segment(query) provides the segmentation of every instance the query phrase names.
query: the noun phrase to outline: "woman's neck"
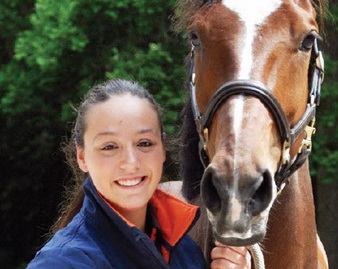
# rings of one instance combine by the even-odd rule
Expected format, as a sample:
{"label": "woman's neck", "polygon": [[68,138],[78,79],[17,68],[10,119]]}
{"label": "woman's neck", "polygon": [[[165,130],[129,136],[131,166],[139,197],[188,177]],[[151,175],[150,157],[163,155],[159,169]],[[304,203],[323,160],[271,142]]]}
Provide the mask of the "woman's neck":
{"label": "woman's neck", "polygon": [[147,211],[147,204],[142,207],[132,210],[127,210],[123,208],[121,208],[115,205],[107,199],[101,194],[99,192],[100,197],[117,213],[130,225],[133,225],[143,232],[145,231],[145,227]]}
{"label": "woman's neck", "polygon": [[117,211],[126,219],[133,224],[140,230],[144,232],[145,231],[145,227],[147,210],[147,206],[143,207],[145,208],[141,208],[133,211],[120,209],[120,210]]}

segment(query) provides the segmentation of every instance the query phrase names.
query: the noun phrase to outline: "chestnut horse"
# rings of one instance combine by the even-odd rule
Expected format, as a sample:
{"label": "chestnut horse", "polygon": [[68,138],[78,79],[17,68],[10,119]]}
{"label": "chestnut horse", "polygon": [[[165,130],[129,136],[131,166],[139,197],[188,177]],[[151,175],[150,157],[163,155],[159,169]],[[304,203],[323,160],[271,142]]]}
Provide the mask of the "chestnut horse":
{"label": "chestnut horse", "polygon": [[[205,253],[210,254],[210,235],[223,244],[237,246],[248,246],[259,242],[263,250],[266,268],[281,269],[319,268],[326,267],[318,257],[326,253],[318,246],[313,195],[307,158],[311,151],[311,136],[314,132],[315,110],[319,103],[320,89],[323,73],[323,61],[317,46],[319,36],[314,3],[310,0],[221,0],[215,1],[181,0],[176,7],[180,22],[186,29],[192,48],[188,61],[190,97],[183,111],[184,121],[182,134],[183,194],[190,201],[197,201],[200,196],[211,226],[210,230],[195,233],[205,247]],[[197,229],[207,229],[201,226]]]}

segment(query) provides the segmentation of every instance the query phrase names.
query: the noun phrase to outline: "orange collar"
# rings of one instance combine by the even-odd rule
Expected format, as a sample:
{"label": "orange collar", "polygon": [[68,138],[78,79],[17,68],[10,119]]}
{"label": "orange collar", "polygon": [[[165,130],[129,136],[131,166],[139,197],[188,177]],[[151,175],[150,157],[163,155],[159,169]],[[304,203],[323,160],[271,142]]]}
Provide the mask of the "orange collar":
{"label": "orange collar", "polygon": [[[192,205],[181,200],[161,190],[157,189],[154,193],[152,197],[149,202],[152,206],[153,211],[159,225],[163,238],[168,243],[172,246],[176,244],[192,225],[195,221],[198,209],[198,206]],[[129,221],[116,210],[106,198],[102,196],[102,194],[98,193],[105,203],[121,217],[130,227],[134,227],[135,225]]]}
{"label": "orange collar", "polygon": [[[175,246],[178,242],[189,230],[197,219],[198,217],[197,213],[199,209],[198,207],[185,202],[173,196],[168,194],[161,190],[157,189],[154,193],[152,197],[149,202],[151,204],[153,212],[156,218],[162,237],[171,247]],[[100,193],[98,193],[105,203],[121,217],[130,227],[134,227],[135,225],[122,216]],[[162,254],[167,263],[169,262],[170,256],[170,250],[163,246],[161,246]]]}
{"label": "orange collar", "polygon": [[163,239],[173,247],[186,233],[195,221],[198,209],[198,207],[194,205],[189,204],[181,200],[158,189],[157,189],[151,199],[150,202],[159,225]]}

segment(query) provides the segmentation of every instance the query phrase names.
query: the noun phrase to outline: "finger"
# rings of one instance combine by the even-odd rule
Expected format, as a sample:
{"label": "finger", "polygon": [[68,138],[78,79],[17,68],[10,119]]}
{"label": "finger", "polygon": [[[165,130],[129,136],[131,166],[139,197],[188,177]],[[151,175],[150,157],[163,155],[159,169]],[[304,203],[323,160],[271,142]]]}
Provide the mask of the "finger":
{"label": "finger", "polygon": [[212,262],[210,266],[211,269],[252,269],[251,266],[251,262],[247,263],[249,264],[241,265],[235,264],[229,261],[220,259],[219,259],[212,261]]}
{"label": "finger", "polygon": [[244,268],[250,269],[251,267],[251,261],[252,259],[250,251],[247,250],[245,258],[246,262],[246,267]]}
{"label": "finger", "polygon": [[246,269],[246,267],[238,267],[238,265],[231,262],[227,260],[223,259],[215,259],[217,260],[213,260],[210,266],[211,269],[225,269],[223,268],[229,269],[233,269],[242,268]]}
{"label": "finger", "polygon": [[215,241],[215,245],[218,247],[220,247],[229,248],[238,253],[244,256],[246,256],[249,252],[247,248],[245,247],[240,247],[228,246],[224,245],[217,241]]}
{"label": "finger", "polygon": [[222,246],[224,247],[216,247],[212,249],[211,254],[211,258],[213,261],[220,260],[224,260],[224,262],[227,261],[231,263],[243,266],[245,266],[247,263],[246,255],[243,255],[239,253],[228,247]]}

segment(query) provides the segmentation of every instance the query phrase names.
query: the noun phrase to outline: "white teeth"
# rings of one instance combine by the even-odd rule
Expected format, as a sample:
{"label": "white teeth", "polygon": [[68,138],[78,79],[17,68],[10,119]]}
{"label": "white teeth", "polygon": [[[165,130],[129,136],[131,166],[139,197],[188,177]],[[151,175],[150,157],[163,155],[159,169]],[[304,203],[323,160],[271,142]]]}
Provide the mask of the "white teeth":
{"label": "white teeth", "polygon": [[142,181],[142,178],[138,179],[128,180],[123,180],[117,181],[119,185],[126,186],[134,186],[138,184]]}

